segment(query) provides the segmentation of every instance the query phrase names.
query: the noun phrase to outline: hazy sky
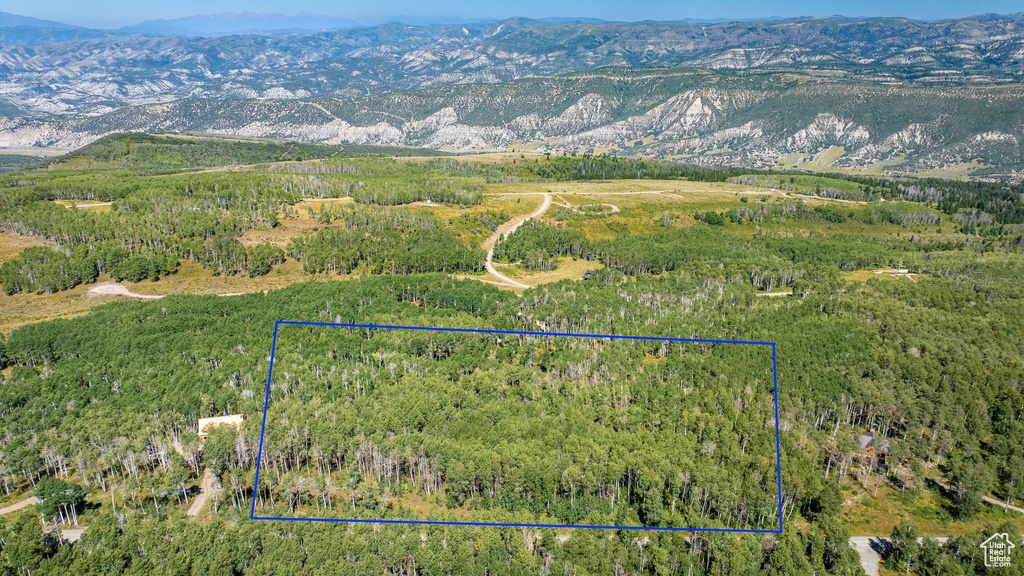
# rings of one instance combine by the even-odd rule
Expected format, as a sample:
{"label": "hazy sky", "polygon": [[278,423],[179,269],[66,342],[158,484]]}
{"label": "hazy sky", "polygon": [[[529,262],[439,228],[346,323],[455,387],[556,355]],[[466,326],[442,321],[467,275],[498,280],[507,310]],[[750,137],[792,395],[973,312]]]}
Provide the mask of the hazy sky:
{"label": "hazy sky", "polygon": [[932,19],[970,15],[990,12],[1007,13],[1024,10],[1021,0],[982,0],[971,2],[959,0],[855,0],[851,2],[832,2],[817,0],[700,0],[520,0],[516,1],[464,0],[377,0],[370,2],[315,0],[176,0],[172,2],[156,2],[144,0],[4,0],[0,7],[4,11],[85,26],[114,27],[133,24],[148,19],[242,11],[291,14],[302,12],[335,16],[370,17],[401,15],[416,17],[500,18],[511,16],[541,17],[556,16],[583,16],[614,20],[669,20],[687,18],[744,18],[774,16],[823,16],[837,14],[852,16],[902,16],[920,19]]}

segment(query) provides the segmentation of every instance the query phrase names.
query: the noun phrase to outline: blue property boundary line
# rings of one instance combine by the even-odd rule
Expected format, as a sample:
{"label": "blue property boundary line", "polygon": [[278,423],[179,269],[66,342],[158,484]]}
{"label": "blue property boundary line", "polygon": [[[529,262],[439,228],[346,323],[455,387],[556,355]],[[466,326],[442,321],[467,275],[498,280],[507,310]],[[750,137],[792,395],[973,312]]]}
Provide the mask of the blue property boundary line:
{"label": "blue property boundary line", "polygon": [[[383,524],[453,525],[472,526],[568,528],[710,532],[757,533],[780,534],[783,530],[782,472],[780,438],[776,342],[770,342],[618,335],[548,332],[447,328],[347,323],[331,323],[292,321],[276,321],[274,327],[259,445],[250,518],[256,520]],[[626,526],[543,524],[482,522],[350,519],[280,517],[255,515],[256,495],[258,489],[260,468],[265,432],[278,330],[281,325],[290,325],[423,331],[539,336],[548,336],[607,339],[612,340],[630,340],[770,346],[772,355],[773,397],[774,403],[778,509],[779,529],[746,529]]]}

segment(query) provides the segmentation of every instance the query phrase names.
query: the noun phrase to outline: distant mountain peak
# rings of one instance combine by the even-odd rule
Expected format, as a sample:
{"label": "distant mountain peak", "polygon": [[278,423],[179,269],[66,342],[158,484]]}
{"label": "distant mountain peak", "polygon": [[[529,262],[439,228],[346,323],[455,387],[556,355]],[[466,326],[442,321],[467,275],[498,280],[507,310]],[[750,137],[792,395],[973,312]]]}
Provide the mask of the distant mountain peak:
{"label": "distant mountain peak", "polygon": [[85,29],[82,27],[60,22],[47,20],[0,11],[0,29],[19,26],[27,26],[45,28],[68,29]]}

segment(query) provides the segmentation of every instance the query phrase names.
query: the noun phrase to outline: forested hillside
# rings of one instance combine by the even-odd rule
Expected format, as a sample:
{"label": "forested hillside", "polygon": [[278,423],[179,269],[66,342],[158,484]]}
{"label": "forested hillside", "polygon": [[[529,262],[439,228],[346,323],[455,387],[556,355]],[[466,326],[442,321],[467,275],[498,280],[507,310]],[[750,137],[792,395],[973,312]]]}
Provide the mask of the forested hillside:
{"label": "forested hillside", "polygon": [[[483,169],[451,170],[443,161],[421,164],[366,158],[341,159],[329,164],[263,164],[259,169],[242,172],[177,170],[152,176],[147,167],[120,168],[122,161],[109,159],[108,149],[136,147],[127,139],[92,147],[59,162],[47,170],[9,176],[1,184],[10,192],[0,199],[0,217],[9,231],[43,237],[65,249],[61,251],[39,246],[0,266],[0,282],[8,294],[23,292],[55,292],[93,281],[106,273],[119,280],[156,279],[176,271],[179,258],[193,261],[219,275],[263,276],[284,259],[284,249],[266,242],[243,244],[238,240],[246,231],[278,228],[280,213],[303,198],[351,198],[360,203],[386,205],[430,201],[458,204],[479,204],[479,188],[489,171]],[[433,270],[431,262],[442,250],[457,253],[443,270],[480,269],[480,263],[462,243],[439,229],[431,233],[432,241],[423,236],[421,226],[402,226],[399,221],[383,215],[368,223],[353,215],[336,219],[335,232],[341,224],[349,238],[363,238],[372,230],[381,239],[385,227],[394,232],[390,243],[371,242],[352,253],[351,261],[375,261],[382,272],[397,266],[413,271]],[[269,155],[263,144],[219,144],[214,142],[201,150],[235,157],[264,158]],[[86,205],[109,204],[108,212],[71,208],[56,200],[69,200]],[[304,250],[301,242],[293,247],[292,254],[316,256],[310,240]],[[424,251],[412,266],[405,251],[416,244]],[[65,166],[104,162],[102,170],[69,169]],[[324,266],[307,262],[307,270],[324,272]],[[332,271],[347,272],[352,266],[331,266]],[[282,152],[295,148],[273,144]],[[331,223],[330,214],[320,217]]]}
{"label": "forested hillside", "polygon": [[356,145],[340,146],[325,146],[298,142],[254,141],[175,134],[157,134],[127,133],[108,136],[48,163],[48,167],[102,169],[161,169],[204,168],[288,161],[300,161],[321,158],[376,154],[392,156],[413,155],[436,155],[441,153],[429,150]]}
{"label": "forested hillside", "polygon": [[[987,574],[978,544],[997,530],[1019,541],[1024,515],[994,503],[1020,507],[1024,497],[1024,324],[1024,235],[1019,184],[812,175],[699,167],[596,156],[510,155],[450,158],[341,157],[281,160],[289,145],[213,144],[223,168],[188,167],[193,152],[132,136],[124,147],[116,139],[41,169],[0,176],[0,327],[0,507],[25,506],[0,515],[0,565],[11,574],[595,574],[863,574],[850,535],[899,536],[887,568],[909,574]],[[251,510],[262,516],[626,526],[775,529],[779,523],[771,347],[280,326],[268,381],[275,323],[281,320],[776,342],[783,532],[776,534],[288,522],[250,519]],[[199,418],[244,414],[241,427],[216,426],[200,441]],[[912,543],[914,534],[952,537],[945,545]],[[217,289],[227,277],[248,293]],[[260,458],[264,403],[269,391],[266,430]]]}

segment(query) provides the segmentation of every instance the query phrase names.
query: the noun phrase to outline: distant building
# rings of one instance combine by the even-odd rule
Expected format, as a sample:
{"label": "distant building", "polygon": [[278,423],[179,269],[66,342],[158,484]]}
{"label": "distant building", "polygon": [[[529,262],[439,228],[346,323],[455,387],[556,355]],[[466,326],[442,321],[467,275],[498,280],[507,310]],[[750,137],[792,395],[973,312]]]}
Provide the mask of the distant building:
{"label": "distant building", "polygon": [[233,415],[227,415],[216,417],[204,418],[200,418],[198,422],[198,435],[202,443],[205,441],[211,428],[222,425],[230,425],[239,430],[244,420],[244,415],[240,414]]}
{"label": "distant building", "polygon": [[582,278],[583,280],[587,280],[591,278],[594,273],[594,270],[586,270]]}

